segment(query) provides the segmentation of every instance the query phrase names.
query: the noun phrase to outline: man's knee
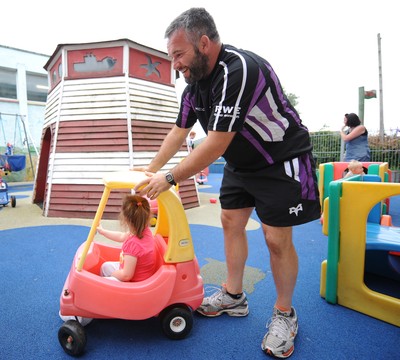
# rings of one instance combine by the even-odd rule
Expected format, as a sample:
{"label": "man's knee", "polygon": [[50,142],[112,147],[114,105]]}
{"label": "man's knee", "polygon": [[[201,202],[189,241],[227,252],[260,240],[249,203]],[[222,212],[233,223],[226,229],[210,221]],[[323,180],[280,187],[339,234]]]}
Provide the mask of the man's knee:
{"label": "man's knee", "polygon": [[266,243],[271,253],[279,253],[294,245],[292,244],[292,227],[273,227],[263,224],[263,229]]}

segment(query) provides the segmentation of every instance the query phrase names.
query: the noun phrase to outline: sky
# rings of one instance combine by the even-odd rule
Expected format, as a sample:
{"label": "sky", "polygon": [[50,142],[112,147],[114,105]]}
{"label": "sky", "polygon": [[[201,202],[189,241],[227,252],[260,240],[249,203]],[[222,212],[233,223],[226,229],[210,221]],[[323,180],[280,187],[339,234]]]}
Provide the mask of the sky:
{"label": "sky", "polygon": [[[223,43],[250,50],[264,57],[274,68],[286,92],[295,94],[298,99],[297,108],[305,125],[312,131],[326,129],[336,131],[342,127],[344,114],[359,111],[359,87],[377,91],[378,98],[364,100],[364,124],[370,132],[379,131],[382,110],[384,127],[387,134],[400,126],[400,115],[398,111],[400,76],[400,24],[396,2],[392,0],[324,0],[247,0],[242,2],[218,0],[176,1],[155,0],[149,1],[117,0],[110,1],[78,0],[59,1],[55,0],[15,0],[2,3],[0,45],[31,51],[51,56],[59,44],[65,44],[104,41],[126,38],[138,43],[166,52],[165,29],[176,16],[191,7],[205,7],[214,18]],[[381,39],[382,89],[379,79],[378,33]]]}

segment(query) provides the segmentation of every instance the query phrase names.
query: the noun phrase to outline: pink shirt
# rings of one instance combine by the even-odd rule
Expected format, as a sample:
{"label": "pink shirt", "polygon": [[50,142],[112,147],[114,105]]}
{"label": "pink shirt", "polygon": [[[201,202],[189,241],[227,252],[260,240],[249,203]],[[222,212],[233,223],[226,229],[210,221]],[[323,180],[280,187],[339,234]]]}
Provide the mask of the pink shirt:
{"label": "pink shirt", "polygon": [[121,259],[121,263],[120,268],[123,268],[123,259],[124,255],[128,255],[133,256],[137,258],[137,262],[134,275],[130,281],[141,281],[146,279],[153,275],[155,271],[156,260],[155,253],[155,241],[152,233],[149,227],[144,230],[143,235],[141,239],[134,235],[131,236],[126,239],[122,246]]}

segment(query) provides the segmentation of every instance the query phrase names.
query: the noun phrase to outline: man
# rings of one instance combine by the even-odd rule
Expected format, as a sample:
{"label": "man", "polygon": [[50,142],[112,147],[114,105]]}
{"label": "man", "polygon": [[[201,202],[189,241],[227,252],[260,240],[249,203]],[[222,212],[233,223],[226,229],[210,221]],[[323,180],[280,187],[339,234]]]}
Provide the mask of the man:
{"label": "man", "polygon": [[[270,262],[277,293],[277,297],[268,331],[262,340],[261,349],[268,355],[285,358],[293,354],[295,337],[298,329],[296,312],[291,303],[298,271],[297,255],[292,242],[292,226],[319,219],[320,210],[314,165],[308,131],[286,97],[276,75],[268,62],[255,54],[222,43],[213,19],[204,8],[192,8],[178,16],[165,31],[168,52],[173,61],[174,69],[180,71],[188,85],[182,95],[180,111],[175,125],[163,142],[157,155],[146,168],[149,178],[138,184],[135,189],[141,194],[154,198],[174,184],[194,175],[223,155],[226,161],[220,193],[221,212],[228,276],[220,291],[205,299],[197,311],[204,316],[214,317],[226,313],[231,316],[246,316],[249,312],[247,299],[242,287],[244,270],[248,252],[245,227],[254,208],[260,220],[270,254]],[[157,173],[179,149],[197,119],[207,134],[206,139],[190,153],[186,159],[167,173]]]}

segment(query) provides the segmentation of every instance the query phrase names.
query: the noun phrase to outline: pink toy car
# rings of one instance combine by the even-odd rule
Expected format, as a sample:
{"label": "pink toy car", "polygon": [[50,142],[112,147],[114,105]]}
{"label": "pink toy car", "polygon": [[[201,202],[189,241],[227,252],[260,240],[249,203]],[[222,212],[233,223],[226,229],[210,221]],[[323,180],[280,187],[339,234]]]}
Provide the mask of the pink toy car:
{"label": "pink toy car", "polygon": [[115,189],[132,189],[145,175],[140,172],[129,171],[111,174],[104,179],[104,192],[87,239],[77,251],[60,297],[60,315],[65,316],[74,316],[76,320],[69,320],[63,323],[58,332],[59,342],[67,354],[75,356],[82,354],[86,344],[86,331],[79,321],[78,317],[103,319],[110,318],[117,318],[129,320],[141,320],[153,317],[160,317],[163,332],[171,339],[182,339],[190,333],[193,323],[192,311],[201,304],[204,292],[200,269],[195,255],[189,227],[183,207],[176,193],[172,190],[162,193],[158,198],[158,216],[155,231],[157,253],[157,270],[150,278],[139,282],[120,282],[104,278],[99,275],[101,264],[106,261],[119,261],[120,247],[111,245],[93,240],[111,191]]}

